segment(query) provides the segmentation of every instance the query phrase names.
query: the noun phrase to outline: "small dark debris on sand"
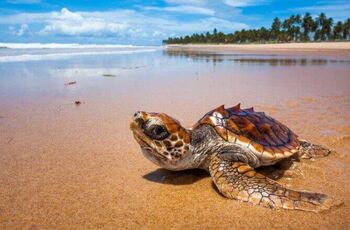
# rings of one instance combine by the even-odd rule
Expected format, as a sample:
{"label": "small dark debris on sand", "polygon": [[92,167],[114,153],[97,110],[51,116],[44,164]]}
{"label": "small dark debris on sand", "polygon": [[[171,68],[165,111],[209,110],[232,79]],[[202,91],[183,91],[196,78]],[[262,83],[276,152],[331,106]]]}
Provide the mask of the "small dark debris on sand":
{"label": "small dark debris on sand", "polygon": [[64,84],[65,86],[72,85],[78,83],[75,81],[71,81],[69,82],[68,82]]}
{"label": "small dark debris on sand", "polygon": [[76,105],[80,105],[82,102],[78,100],[73,103]]}
{"label": "small dark debris on sand", "polygon": [[128,66],[126,67],[121,68],[124,69],[137,69],[142,68],[147,66]]}
{"label": "small dark debris on sand", "polygon": [[116,75],[114,74],[104,74],[101,76],[106,77],[116,77]]}

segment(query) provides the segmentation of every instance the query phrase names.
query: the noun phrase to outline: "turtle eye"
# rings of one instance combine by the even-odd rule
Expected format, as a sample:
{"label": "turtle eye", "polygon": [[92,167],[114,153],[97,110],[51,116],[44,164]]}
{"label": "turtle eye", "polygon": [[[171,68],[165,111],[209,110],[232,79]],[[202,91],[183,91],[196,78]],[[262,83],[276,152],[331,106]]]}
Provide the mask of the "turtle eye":
{"label": "turtle eye", "polygon": [[164,127],[160,125],[152,125],[152,126],[145,130],[147,135],[153,139],[160,140],[162,140],[168,137],[169,135],[169,134],[165,128],[166,127]]}
{"label": "turtle eye", "polygon": [[156,127],[152,129],[153,134],[156,135],[160,135],[164,132],[165,132],[164,128],[161,126],[156,126]]}

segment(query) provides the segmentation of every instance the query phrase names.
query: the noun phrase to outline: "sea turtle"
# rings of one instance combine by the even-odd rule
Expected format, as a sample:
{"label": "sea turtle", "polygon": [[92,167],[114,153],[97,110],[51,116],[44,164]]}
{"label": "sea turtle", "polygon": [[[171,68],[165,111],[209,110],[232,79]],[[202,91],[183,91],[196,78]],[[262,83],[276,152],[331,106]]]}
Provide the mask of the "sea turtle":
{"label": "sea turtle", "polygon": [[185,128],[175,119],[163,113],[150,113],[139,111],[134,114],[130,127],[136,140],[140,146],[145,157],[157,165],[167,169],[176,171],[195,168],[205,169],[209,172],[217,188],[225,197],[273,208],[280,208],[311,211],[317,212],[328,209],[337,204],[335,200],[322,193],[318,193],[292,190],[265,176],[255,171],[255,168],[275,164],[281,160],[293,156],[297,156],[301,158],[312,158],[329,155],[330,150],[318,145],[299,139],[296,134],[280,122],[262,112],[255,112],[253,108],[241,109],[239,104],[233,107],[225,109],[223,105],[207,113],[190,129]]}

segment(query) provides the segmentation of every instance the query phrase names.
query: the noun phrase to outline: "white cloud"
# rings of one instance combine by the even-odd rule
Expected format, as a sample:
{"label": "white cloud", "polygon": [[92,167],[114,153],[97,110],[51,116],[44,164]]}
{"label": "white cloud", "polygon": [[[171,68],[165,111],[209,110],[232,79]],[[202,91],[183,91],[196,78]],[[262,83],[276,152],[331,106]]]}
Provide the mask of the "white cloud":
{"label": "white cloud", "polygon": [[198,14],[202,15],[213,16],[215,13],[216,12],[212,9],[202,7],[187,5],[177,5],[179,6],[160,7],[143,7],[144,10],[153,10],[162,11],[173,12],[189,14]]}
{"label": "white cloud", "polygon": [[197,5],[201,5],[207,2],[207,0],[166,0],[166,2],[173,4],[186,4]]}
{"label": "white cloud", "polygon": [[152,35],[152,37],[157,38],[162,37],[166,37],[167,35],[165,33],[158,31],[154,31]]}
{"label": "white cloud", "polygon": [[[82,11],[72,11],[66,8],[57,11],[44,13],[22,13],[5,16],[0,16],[0,24],[13,28],[8,30],[12,35],[30,35],[38,38],[48,36],[52,38],[56,36],[67,37],[71,37],[71,39],[77,39],[80,37],[87,41],[86,38],[92,39],[94,38],[99,39],[103,38],[114,39],[108,41],[125,41],[129,43],[136,41],[156,42],[171,36],[181,36],[186,34],[199,33],[213,30],[216,27],[219,31],[232,32],[239,29],[248,28],[246,24],[225,19],[216,15],[207,14],[190,20],[184,21],[178,17],[178,12],[163,14],[160,12],[154,12],[127,10],[97,11],[92,12]],[[234,17],[240,18],[238,14]],[[23,25],[22,31],[21,29],[21,25]]]}
{"label": "white cloud", "polygon": [[6,16],[0,16],[0,24],[6,24],[10,25],[21,24],[25,24],[43,22],[49,18],[51,17],[52,13],[17,13],[19,14],[14,14]]}
{"label": "white cloud", "polygon": [[188,23],[177,23],[171,26],[174,26],[174,31],[178,30],[184,32],[185,34],[189,34],[195,32],[204,32],[213,30],[213,28],[217,28],[220,31],[225,31],[232,32],[236,30],[240,30],[244,28],[249,28],[248,24],[238,22],[234,22],[219,18],[215,17],[211,17],[209,18],[205,18],[194,22]]}
{"label": "white cloud", "polygon": [[350,9],[350,5],[349,3],[347,4],[341,3],[343,4],[336,4],[326,5],[312,6],[302,7],[290,9],[291,10],[306,11],[315,12],[313,11],[322,12],[327,12],[332,11],[347,10],[349,13]]}
{"label": "white cloud", "polygon": [[266,2],[266,0],[223,0],[223,3],[232,7],[245,7],[249,6],[265,4]]}
{"label": "white cloud", "polygon": [[27,24],[21,24],[19,28],[15,26],[9,26],[8,29],[10,34],[13,35],[18,36],[22,36],[27,32],[29,28]]}
{"label": "white cloud", "polygon": [[29,28],[27,24],[22,24],[20,28],[17,33],[17,36],[21,36],[25,34],[28,30]]}
{"label": "white cloud", "polygon": [[322,12],[326,13],[327,16],[332,17],[336,20],[344,20],[348,18],[349,18],[350,7],[350,3],[346,1],[332,1],[334,2],[324,1],[325,4],[312,6],[301,7],[291,8],[284,11],[290,13],[290,12],[302,14],[308,12],[310,13],[315,17],[321,13]]}
{"label": "white cloud", "polygon": [[107,34],[115,34],[126,29],[126,25],[122,23],[108,21],[103,18],[86,17],[76,12],[72,12],[65,8],[63,8],[60,12],[56,12],[52,13],[49,19],[47,19],[47,25],[39,32],[42,34],[51,34],[76,35],[86,35],[103,36]]}

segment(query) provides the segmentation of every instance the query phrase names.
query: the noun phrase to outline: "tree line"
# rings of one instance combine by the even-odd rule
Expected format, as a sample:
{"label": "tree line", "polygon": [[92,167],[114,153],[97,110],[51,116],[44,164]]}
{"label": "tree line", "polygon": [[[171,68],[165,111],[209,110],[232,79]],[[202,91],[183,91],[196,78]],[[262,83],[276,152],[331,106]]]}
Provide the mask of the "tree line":
{"label": "tree line", "polygon": [[199,34],[197,33],[191,35],[187,35],[183,37],[171,37],[163,41],[164,44],[177,44],[200,43],[267,43],[298,42],[319,41],[350,40],[350,20],[349,18],[343,22],[339,21],[335,23],[331,17],[327,17],[325,13],[321,13],[317,17],[313,18],[310,13],[306,13],[304,16],[296,15],[292,15],[288,18],[282,21],[277,17],[272,22],[271,28],[262,27],[258,29],[250,29],[248,30],[244,29],[226,34],[222,32],[218,32],[215,28],[212,33],[208,32]]}

